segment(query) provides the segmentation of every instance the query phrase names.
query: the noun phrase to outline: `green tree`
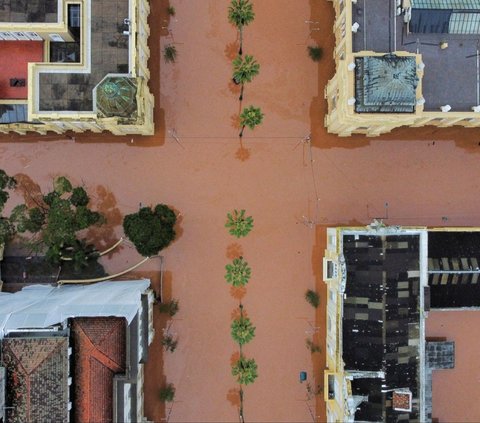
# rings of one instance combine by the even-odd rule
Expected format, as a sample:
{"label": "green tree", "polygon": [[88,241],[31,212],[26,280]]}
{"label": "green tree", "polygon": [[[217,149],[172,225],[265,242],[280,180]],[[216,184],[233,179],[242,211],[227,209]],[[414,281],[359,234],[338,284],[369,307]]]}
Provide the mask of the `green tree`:
{"label": "green tree", "polygon": [[242,385],[246,385],[254,382],[258,376],[257,365],[254,359],[247,359],[242,354],[237,361],[232,367],[232,375],[237,378],[237,382]]}
{"label": "green tree", "polygon": [[138,212],[125,216],[123,223],[124,232],[140,254],[146,257],[150,257],[158,254],[160,250],[166,248],[175,238],[176,234],[174,228],[176,221],[176,216],[173,210],[162,204],[158,204],[154,208],[146,207],[141,208]]}
{"label": "green tree", "polygon": [[238,343],[239,345],[243,345],[249,342],[254,338],[255,334],[255,328],[252,324],[249,318],[245,317],[242,315],[233,321],[231,325],[231,335],[234,341]]}
{"label": "green tree", "polygon": [[264,115],[260,109],[253,106],[245,107],[240,115],[240,122],[241,130],[239,136],[240,138],[243,137],[243,132],[245,127],[249,127],[252,131],[256,126],[262,123]]}
{"label": "green tree", "polygon": [[237,85],[240,84],[241,86],[241,91],[239,99],[241,101],[243,100],[244,84],[252,81],[255,76],[259,74],[260,65],[256,61],[252,55],[246,55],[245,58],[239,55],[234,59],[233,64],[233,80]]}
{"label": "green tree", "polygon": [[317,292],[316,292],[312,290],[307,290],[305,294],[305,298],[307,302],[315,308],[319,308],[318,307],[320,303],[320,298]]}
{"label": "green tree", "polygon": [[9,197],[8,190],[13,190],[16,186],[16,179],[8,175],[4,170],[0,169],[0,247],[12,238],[15,234],[15,228],[9,218],[1,216],[1,214]]}
{"label": "green tree", "polygon": [[232,263],[225,266],[226,270],[225,279],[228,283],[232,284],[234,287],[245,286],[248,282],[251,276],[251,270],[246,261],[241,257],[239,258],[235,258]]}
{"label": "green tree", "polygon": [[159,394],[159,398],[161,402],[173,402],[175,395],[175,391],[176,391],[174,386],[171,382],[165,386],[166,387],[161,388]]}
{"label": "green tree", "polygon": [[[21,203],[13,209],[10,219],[15,226],[16,231],[21,234],[30,233],[32,237],[25,243],[35,252],[44,252],[47,258],[51,263],[58,264],[62,260],[73,261],[75,269],[83,268],[86,264],[87,260],[98,257],[98,253],[94,247],[83,239],[79,238],[79,232],[89,228],[94,225],[99,225],[105,222],[104,216],[98,212],[92,210],[87,206],[90,200],[84,189],[79,187],[74,188],[69,180],[64,176],[54,179],[54,189],[42,197],[33,208]],[[81,191],[81,202],[77,199]]]}
{"label": "green tree", "polygon": [[246,211],[243,209],[239,211],[235,209],[232,213],[227,213],[227,221],[224,227],[228,228],[230,234],[238,238],[246,236],[252,230],[253,226],[253,220],[252,216],[245,216]]}
{"label": "green tree", "polygon": [[244,27],[251,23],[254,19],[255,15],[253,11],[253,4],[248,0],[231,0],[231,2],[228,11],[228,18],[229,22],[238,28],[240,44],[239,53],[241,56],[243,52],[243,31]]}

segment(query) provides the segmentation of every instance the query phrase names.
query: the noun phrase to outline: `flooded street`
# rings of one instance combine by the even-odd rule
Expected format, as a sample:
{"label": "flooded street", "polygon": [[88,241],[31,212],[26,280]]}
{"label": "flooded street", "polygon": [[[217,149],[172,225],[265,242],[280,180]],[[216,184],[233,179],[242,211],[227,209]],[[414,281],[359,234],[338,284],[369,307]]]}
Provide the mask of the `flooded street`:
{"label": "flooded street", "polygon": [[[177,15],[169,22],[170,33],[163,29],[167,2],[152,2],[150,49],[151,88],[156,98],[156,135],[149,138],[74,133],[76,139],[54,135],[0,135],[0,166],[12,175],[25,174],[47,189],[56,175],[68,175],[74,183],[85,183],[94,202],[113,224],[97,240],[106,244],[121,235],[121,217],[138,209],[139,205],[166,203],[180,213],[180,235],[163,254],[166,260],[166,296],[180,299],[180,311],[173,320],[172,329],[178,336],[179,346],[175,353],[162,353],[160,341],[163,319],[156,314],[157,336],[151,348],[145,376],[146,416],[157,422],[168,415],[171,422],[238,421],[235,381],[231,374],[230,361],[237,348],[230,336],[231,315],[238,303],[224,279],[225,266],[235,255],[243,255],[253,270],[243,301],[246,311],[257,329],[255,339],[244,349],[247,356],[255,358],[260,377],[245,389],[245,421],[312,421],[312,414],[326,419],[321,393],[317,406],[307,400],[306,387],[299,382],[299,371],[306,371],[313,385],[313,368],[319,373],[318,383],[323,384],[324,353],[312,356],[305,346],[305,339],[314,332],[323,341],[325,304],[322,300],[317,316],[303,298],[305,290],[317,287],[323,296],[324,285],[321,279],[324,227],[340,224],[366,224],[376,217],[390,224],[443,226],[479,225],[480,130],[424,128],[401,129],[375,140],[362,137],[340,138],[326,133],[323,124],[325,109],[322,90],[333,73],[333,10],[330,2],[314,0],[254,0],[256,20],[245,29],[244,52],[255,56],[261,67],[259,76],[245,88],[244,106],[254,105],[263,108],[265,122],[253,131],[247,129],[241,146],[238,137],[239,90],[231,82],[231,61],[236,51],[236,31],[227,21],[227,0],[173,0]],[[249,236],[236,241],[224,227],[227,211],[244,208],[254,219],[254,228]],[[139,256],[127,247],[105,264],[111,273],[139,260]],[[175,383],[176,395],[172,409],[158,400],[158,390],[165,381]],[[161,50],[170,42],[175,44],[179,55],[175,64],[164,64]],[[306,47],[315,43],[314,37],[325,52],[318,65],[308,57]],[[154,259],[141,268],[145,273],[159,268]]]}

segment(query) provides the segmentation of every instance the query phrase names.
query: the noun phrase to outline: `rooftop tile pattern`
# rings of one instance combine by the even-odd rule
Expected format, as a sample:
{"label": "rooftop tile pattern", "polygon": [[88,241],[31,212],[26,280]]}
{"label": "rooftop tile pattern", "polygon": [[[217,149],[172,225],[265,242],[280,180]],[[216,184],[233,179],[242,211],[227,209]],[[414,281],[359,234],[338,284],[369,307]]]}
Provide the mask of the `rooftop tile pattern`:
{"label": "rooftop tile pattern", "polygon": [[113,416],[113,379],[115,374],[124,373],[126,369],[126,320],[122,318],[110,317],[93,318],[74,318],[71,328],[73,339],[75,365],[74,370],[74,381],[75,385],[73,403],[73,421],[81,423],[105,423],[112,422]]}
{"label": "rooftop tile pattern", "polygon": [[7,422],[12,423],[55,421],[62,422],[67,420],[68,414],[68,337],[52,337],[50,338],[6,338],[2,340],[2,347],[3,363],[7,370],[7,407]]}

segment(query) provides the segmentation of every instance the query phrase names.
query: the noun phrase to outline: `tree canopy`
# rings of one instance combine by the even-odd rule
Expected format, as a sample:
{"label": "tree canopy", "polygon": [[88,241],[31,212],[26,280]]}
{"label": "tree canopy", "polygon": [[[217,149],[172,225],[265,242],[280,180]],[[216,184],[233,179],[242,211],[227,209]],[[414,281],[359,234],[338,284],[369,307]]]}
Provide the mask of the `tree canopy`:
{"label": "tree canopy", "polygon": [[146,257],[150,257],[158,254],[161,250],[165,248],[175,239],[176,233],[174,227],[177,219],[174,211],[167,206],[162,204],[158,204],[154,208],[146,207],[141,208],[138,212],[125,216],[123,223],[124,232],[140,254]]}
{"label": "tree canopy", "polygon": [[243,84],[251,81],[259,72],[260,66],[253,56],[247,54],[244,58],[239,55],[233,60],[233,77],[234,81],[238,84]]}
{"label": "tree canopy", "polygon": [[244,26],[248,25],[254,19],[255,15],[253,11],[253,4],[248,0],[232,0],[229,7],[228,12],[228,18],[229,22],[235,26],[240,29]]}
{"label": "tree canopy", "polygon": [[44,251],[48,260],[53,263],[58,263],[62,260],[72,260],[76,268],[83,267],[88,259],[97,256],[95,248],[80,237],[79,232],[92,226],[101,224],[106,220],[101,213],[91,210],[88,206],[90,200],[88,195],[83,187],[73,187],[71,182],[64,176],[54,179],[54,189],[37,200],[34,207],[29,207],[25,204],[18,205],[13,209],[10,220],[19,234],[29,233],[33,235],[25,243],[35,252]]}

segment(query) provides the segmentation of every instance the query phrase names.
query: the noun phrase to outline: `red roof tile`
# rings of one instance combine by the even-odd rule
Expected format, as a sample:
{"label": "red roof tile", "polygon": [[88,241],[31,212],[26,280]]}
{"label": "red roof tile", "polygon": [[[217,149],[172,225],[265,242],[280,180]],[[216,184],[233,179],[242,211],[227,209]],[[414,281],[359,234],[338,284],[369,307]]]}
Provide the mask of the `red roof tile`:
{"label": "red roof tile", "polygon": [[73,403],[74,421],[81,423],[103,423],[111,422],[113,418],[113,379],[116,374],[125,372],[126,364],[126,320],[122,318],[111,317],[73,318],[72,329],[75,362],[74,377],[75,390]]}

